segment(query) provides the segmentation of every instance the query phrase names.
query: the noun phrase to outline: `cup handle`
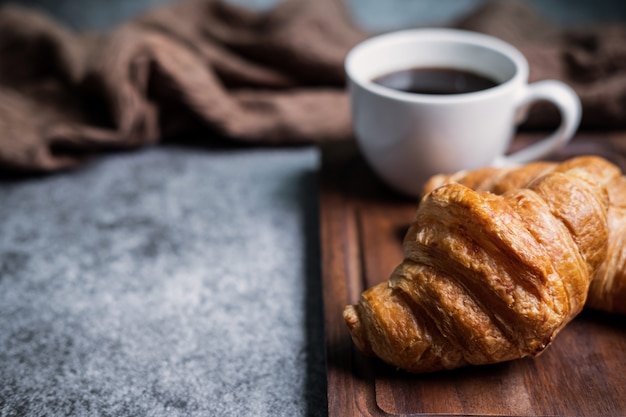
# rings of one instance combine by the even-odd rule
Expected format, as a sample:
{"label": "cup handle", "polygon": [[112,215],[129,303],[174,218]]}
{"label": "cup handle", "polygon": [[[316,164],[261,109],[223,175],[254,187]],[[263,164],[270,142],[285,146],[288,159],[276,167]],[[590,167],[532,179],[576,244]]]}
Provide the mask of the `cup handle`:
{"label": "cup handle", "polygon": [[561,115],[561,123],[557,130],[546,138],[510,155],[498,157],[493,165],[501,167],[526,163],[544,157],[564,145],[572,138],[578,127],[581,116],[581,102],[572,88],[561,82],[553,80],[546,80],[529,84],[518,99],[516,108],[521,109],[527,107],[533,102],[540,100],[550,101],[556,105]]}

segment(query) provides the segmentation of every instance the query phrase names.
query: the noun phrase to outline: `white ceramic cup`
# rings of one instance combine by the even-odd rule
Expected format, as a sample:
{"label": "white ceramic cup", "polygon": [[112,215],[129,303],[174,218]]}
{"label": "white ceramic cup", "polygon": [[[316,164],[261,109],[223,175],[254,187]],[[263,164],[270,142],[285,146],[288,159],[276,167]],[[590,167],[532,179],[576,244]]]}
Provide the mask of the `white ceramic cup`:
{"label": "white ceramic cup", "polygon": [[[549,80],[528,84],[528,64],[525,58],[516,48],[496,38],[473,32],[449,29],[417,29],[389,33],[368,39],[353,48],[346,57],[345,66],[351,100],[353,125],[358,144],[366,160],[381,178],[398,191],[419,197],[423,185],[432,175],[487,166],[504,166],[523,163],[545,157],[568,142],[574,134],[579,124],[581,113],[580,101],[572,89],[559,81]],[[416,94],[393,89],[373,83],[373,79],[391,72],[420,67],[436,67],[466,70],[491,78],[499,84],[494,87],[476,92],[446,95]],[[555,104],[561,115],[561,122],[556,131],[545,139],[510,155],[506,155],[517,125],[522,121],[530,104],[539,100],[546,100]]]}

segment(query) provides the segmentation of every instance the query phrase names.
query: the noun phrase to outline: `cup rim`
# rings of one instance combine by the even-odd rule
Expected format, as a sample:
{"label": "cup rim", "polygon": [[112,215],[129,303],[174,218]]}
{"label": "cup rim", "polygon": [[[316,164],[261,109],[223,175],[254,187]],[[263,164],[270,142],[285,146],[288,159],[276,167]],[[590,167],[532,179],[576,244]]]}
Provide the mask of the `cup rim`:
{"label": "cup rim", "polygon": [[[348,79],[371,93],[407,102],[442,104],[454,102],[463,102],[486,98],[499,93],[520,80],[527,83],[528,75],[528,64],[526,59],[520,51],[510,44],[498,38],[477,32],[459,29],[437,28],[419,28],[395,31],[371,37],[354,46],[348,53],[344,61],[344,69]],[[368,49],[385,43],[389,44],[416,41],[416,40],[439,41],[447,41],[484,47],[495,51],[505,56],[513,62],[515,68],[513,76],[493,87],[479,91],[467,93],[439,95],[412,93],[400,91],[376,84],[370,80],[365,80],[355,74],[354,62],[357,56]]]}

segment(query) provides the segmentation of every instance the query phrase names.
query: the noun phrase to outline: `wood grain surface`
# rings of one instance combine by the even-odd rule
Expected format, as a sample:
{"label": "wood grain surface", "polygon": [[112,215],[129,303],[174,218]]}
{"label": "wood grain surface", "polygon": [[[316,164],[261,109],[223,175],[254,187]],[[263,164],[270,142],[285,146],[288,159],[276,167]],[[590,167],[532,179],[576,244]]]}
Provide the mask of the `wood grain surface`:
{"label": "wood grain surface", "polygon": [[[626,317],[586,310],[563,330],[552,345],[538,358],[429,374],[415,375],[394,369],[378,360],[364,357],[354,347],[342,317],[344,305],[355,303],[363,290],[381,281],[387,280],[395,266],[402,261],[402,240],[419,201],[392,192],[373,175],[353,144],[333,144],[322,149],[323,162],[320,183],[320,228],[327,365],[329,416],[382,416],[395,415],[418,416],[453,415],[548,416],[626,416]],[[601,155],[625,167],[626,137],[623,133],[581,134],[555,158],[562,159],[584,153]],[[516,137],[514,147],[533,141],[538,135],[529,134]]]}

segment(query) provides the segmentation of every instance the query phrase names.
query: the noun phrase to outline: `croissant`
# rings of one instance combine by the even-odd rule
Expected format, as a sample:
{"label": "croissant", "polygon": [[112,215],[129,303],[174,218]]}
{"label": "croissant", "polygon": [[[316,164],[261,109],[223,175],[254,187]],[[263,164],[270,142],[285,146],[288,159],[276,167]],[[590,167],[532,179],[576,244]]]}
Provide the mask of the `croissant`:
{"label": "croissant", "polygon": [[355,344],[364,354],[376,356],[388,363],[411,372],[427,372],[464,366],[494,363],[538,355],[548,347],[561,329],[583,309],[592,276],[606,256],[608,231],[606,190],[589,171],[574,170],[550,173],[526,188],[519,188],[500,195],[475,191],[458,183],[451,183],[437,188],[423,198],[403,242],[404,260],[393,272],[389,280],[364,291],[357,304],[345,306],[343,315]]}
{"label": "croissant", "polygon": [[593,172],[606,186],[609,197],[609,210],[608,214],[609,236],[607,257],[592,279],[587,304],[591,308],[608,312],[626,314],[626,179],[618,167],[604,159],[596,156],[581,156],[561,163],[547,162],[535,162],[520,167],[504,168],[500,169],[489,167],[471,171],[462,171],[452,175],[438,175],[431,178],[424,187],[424,194],[448,182],[457,182],[479,191],[489,191],[500,195],[509,190],[522,187],[549,172],[569,170],[575,167]]}

